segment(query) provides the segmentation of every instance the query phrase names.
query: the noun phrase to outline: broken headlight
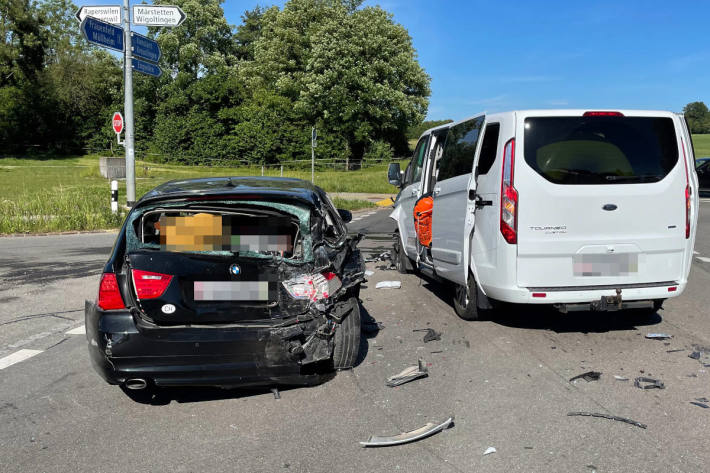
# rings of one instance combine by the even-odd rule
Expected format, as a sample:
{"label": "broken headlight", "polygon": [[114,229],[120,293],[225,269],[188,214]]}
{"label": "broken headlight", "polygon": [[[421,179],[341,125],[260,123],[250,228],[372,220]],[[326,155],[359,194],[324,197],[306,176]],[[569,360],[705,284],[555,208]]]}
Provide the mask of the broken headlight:
{"label": "broken headlight", "polygon": [[327,272],[322,274],[300,275],[294,278],[282,282],[284,287],[292,298],[300,300],[307,300],[316,301],[328,298],[342,287],[341,280],[333,272]]}

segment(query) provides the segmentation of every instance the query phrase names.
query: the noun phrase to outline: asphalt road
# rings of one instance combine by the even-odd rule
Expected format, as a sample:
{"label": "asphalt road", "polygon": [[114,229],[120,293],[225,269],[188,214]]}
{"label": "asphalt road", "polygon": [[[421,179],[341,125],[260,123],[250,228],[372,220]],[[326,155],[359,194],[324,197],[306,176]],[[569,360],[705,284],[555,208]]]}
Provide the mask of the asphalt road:
{"label": "asphalt road", "polygon": [[[710,347],[710,205],[703,202],[690,284],[683,296],[669,301],[656,317],[644,320],[621,314],[578,314],[563,316],[552,311],[513,307],[491,321],[470,323],[458,319],[451,308],[449,292],[443,286],[389,270],[380,262],[367,264],[375,272],[361,294],[363,310],[386,327],[366,340],[359,365],[316,387],[283,390],[278,401],[267,391],[203,389],[173,389],[164,392],[150,404],[137,403],[116,387],[105,384],[90,368],[82,327],[84,299],[95,299],[99,273],[113,242],[114,234],[0,238],[0,465],[0,472],[128,471],[225,472],[437,471],[684,472],[707,471],[710,464],[710,411],[689,403],[697,398],[710,398],[710,368],[688,356],[695,347]],[[364,449],[357,444],[371,435],[395,434],[452,416],[456,426],[430,438],[400,447]],[[388,234],[393,228],[385,209],[357,214],[349,229],[368,233],[363,245],[373,255],[390,246]],[[430,376],[393,389],[385,386],[385,379],[420,359],[426,360]],[[566,416],[569,411],[591,411],[631,418],[648,425],[647,429],[606,419]],[[642,390],[613,376],[662,378],[665,390]],[[603,372],[600,381],[569,383],[569,377],[591,370]],[[423,333],[411,330],[429,327],[442,332],[441,341],[422,343]],[[376,290],[376,281],[401,279],[401,290]],[[646,340],[647,332],[665,332],[674,336],[668,341]],[[482,455],[492,445],[498,452]]]}

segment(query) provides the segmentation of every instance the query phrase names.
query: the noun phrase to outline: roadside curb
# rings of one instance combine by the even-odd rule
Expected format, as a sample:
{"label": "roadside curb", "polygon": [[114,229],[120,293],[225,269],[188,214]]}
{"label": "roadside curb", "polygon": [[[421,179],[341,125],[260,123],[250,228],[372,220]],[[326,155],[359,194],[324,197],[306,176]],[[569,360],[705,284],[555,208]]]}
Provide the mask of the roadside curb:
{"label": "roadside curb", "polygon": [[379,207],[388,207],[393,205],[394,203],[394,199],[393,197],[389,197],[387,198],[373,203]]}

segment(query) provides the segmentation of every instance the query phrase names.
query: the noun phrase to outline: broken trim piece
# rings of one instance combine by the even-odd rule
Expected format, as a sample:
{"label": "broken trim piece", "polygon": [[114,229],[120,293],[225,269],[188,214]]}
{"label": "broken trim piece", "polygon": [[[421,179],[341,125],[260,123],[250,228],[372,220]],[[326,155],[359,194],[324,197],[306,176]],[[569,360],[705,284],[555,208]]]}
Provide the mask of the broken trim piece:
{"label": "broken trim piece", "polygon": [[412,366],[405,369],[399,373],[388,378],[385,384],[389,387],[396,387],[419,378],[426,377],[428,376],[428,370],[425,363],[419,358],[417,366]]}
{"label": "broken trim piece", "polygon": [[641,389],[651,389],[655,388],[660,389],[665,389],[664,383],[660,380],[652,378],[644,377],[637,377],[634,381],[634,386]]}
{"label": "broken trim piece", "polygon": [[566,415],[571,416],[586,416],[604,418],[617,421],[626,423],[645,429],[647,428],[647,425],[627,418],[599,413],[585,412],[570,412]]}
{"label": "broken trim piece", "polygon": [[429,423],[415,430],[401,433],[397,435],[380,437],[381,436],[372,436],[366,441],[359,442],[362,447],[376,447],[393,446],[416,441],[432,435],[452,426],[455,416],[451,416],[443,422],[439,424]]}

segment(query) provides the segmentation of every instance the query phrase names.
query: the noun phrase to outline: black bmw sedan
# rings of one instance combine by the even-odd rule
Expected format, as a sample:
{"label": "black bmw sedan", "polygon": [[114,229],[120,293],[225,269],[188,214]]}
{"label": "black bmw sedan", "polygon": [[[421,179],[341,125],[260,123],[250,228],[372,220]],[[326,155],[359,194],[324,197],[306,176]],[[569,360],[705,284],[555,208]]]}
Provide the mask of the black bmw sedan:
{"label": "black bmw sedan", "polygon": [[313,384],[325,372],[354,365],[360,342],[360,312],[357,298],[365,270],[363,259],[357,247],[360,238],[348,236],[345,225],[351,218],[350,212],[336,209],[323,190],[303,180],[281,178],[227,177],[172,181],[159,186],[141,198],[127,216],[102,275],[96,301],[85,301],[85,312],[88,346],[93,366],[106,381],[130,389],[185,385],[230,386],[296,384]]}

